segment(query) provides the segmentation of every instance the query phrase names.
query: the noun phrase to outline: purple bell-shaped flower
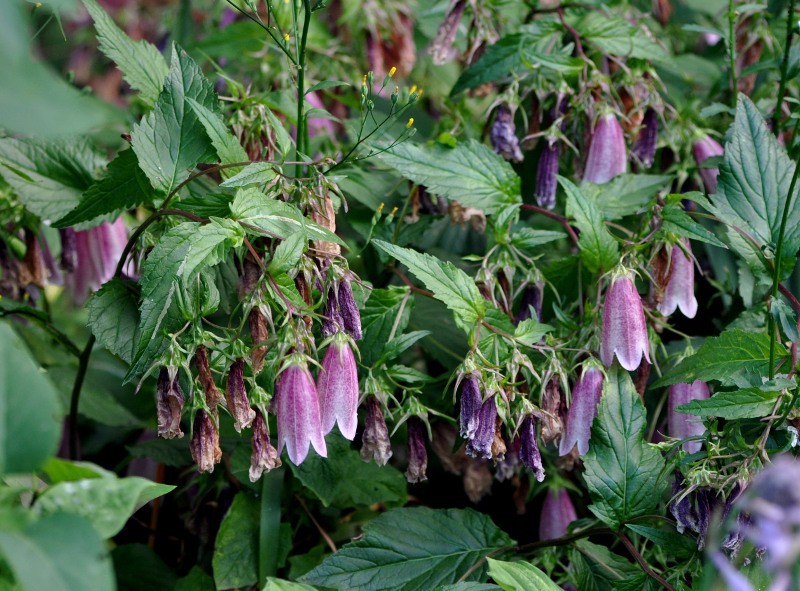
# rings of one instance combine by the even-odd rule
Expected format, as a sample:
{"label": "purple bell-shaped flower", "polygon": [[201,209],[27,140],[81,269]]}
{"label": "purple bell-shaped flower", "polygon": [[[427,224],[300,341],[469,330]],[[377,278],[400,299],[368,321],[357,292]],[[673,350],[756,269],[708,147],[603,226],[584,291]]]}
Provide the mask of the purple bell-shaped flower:
{"label": "purple bell-shaped flower", "polygon": [[482,397],[480,387],[480,381],[477,375],[473,374],[466,374],[463,380],[460,413],[460,436],[466,440],[472,440],[475,436],[478,429],[479,421],[479,415],[482,403]]}
{"label": "purple bell-shaped flower", "polygon": [[306,458],[310,443],[321,457],[327,457],[326,443],[321,428],[317,389],[304,359],[298,355],[289,360],[278,379],[275,391],[278,423],[278,451],[280,455],[285,445],[290,461],[296,465],[301,464]]}
{"label": "purple bell-shaped flower", "polygon": [[[658,306],[658,311],[665,316],[670,316],[678,307],[687,318],[694,318],[697,311],[698,304],[694,294],[694,268],[692,260],[688,258],[680,246],[676,244],[672,247],[671,264],[671,271],[669,280],[664,290],[664,296],[662,301]],[[689,241],[684,239],[685,248],[690,251]]]}
{"label": "purple bell-shaped flower", "polygon": [[66,236],[71,249],[71,241],[74,240],[74,252],[69,252],[66,259],[70,265],[74,265],[74,272],[65,274],[65,285],[72,294],[73,300],[78,304],[83,303],[90,291],[94,291],[113,277],[118,263],[128,239],[127,230],[121,217],[113,223],[104,223],[88,230],[75,232],[73,237],[67,231]]}
{"label": "purple bell-shaped flower", "polygon": [[317,392],[319,399],[322,430],[323,435],[327,435],[337,422],[341,433],[345,438],[352,441],[355,436],[357,425],[357,412],[359,392],[357,367],[352,350],[345,337],[340,333],[330,344],[323,359],[317,382]]}
{"label": "purple bell-shaped flower", "polygon": [[577,519],[577,514],[566,489],[562,488],[555,491],[549,490],[543,504],[541,514],[539,529],[540,540],[552,540],[566,535],[569,524]]}
{"label": "purple bell-shaped flower", "polygon": [[536,436],[536,429],[533,415],[527,415],[520,426],[519,436],[520,440],[519,456],[524,465],[533,472],[538,482],[542,482],[544,478],[544,470],[542,462],[541,454],[538,447]]}
{"label": "purple bell-shaped flower", "polygon": [[[698,417],[694,415],[676,412],[675,408],[682,405],[687,404],[694,400],[704,400],[709,398],[709,391],[706,383],[696,379],[692,384],[683,383],[672,385],[669,390],[669,406],[668,423],[669,435],[674,438],[681,439],[693,436],[702,436],[705,432],[705,427]],[[702,446],[702,441],[694,440],[683,443],[683,449],[689,453],[694,453],[700,450]]]}
{"label": "purple bell-shaped flower", "polygon": [[614,113],[608,112],[600,117],[595,127],[592,138],[583,178],[583,182],[591,182],[600,184],[605,183],[617,176],[626,172],[627,168],[627,153],[623,131]]}
{"label": "purple bell-shaped flower", "polygon": [[603,310],[602,343],[599,357],[608,368],[612,365],[615,354],[622,368],[633,372],[639,367],[643,355],[650,364],[647,328],[641,299],[636,289],[630,273],[623,269],[614,273],[605,300]]}
{"label": "purple bell-shaped flower", "polygon": [[599,403],[602,396],[603,382],[603,371],[598,367],[592,364],[585,367],[583,373],[572,392],[572,401],[567,413],[565,434],[560,442],[559,451],[560,457],[569,454],[577,444],[579,456],[588,453],[593,419],[597,416]]}

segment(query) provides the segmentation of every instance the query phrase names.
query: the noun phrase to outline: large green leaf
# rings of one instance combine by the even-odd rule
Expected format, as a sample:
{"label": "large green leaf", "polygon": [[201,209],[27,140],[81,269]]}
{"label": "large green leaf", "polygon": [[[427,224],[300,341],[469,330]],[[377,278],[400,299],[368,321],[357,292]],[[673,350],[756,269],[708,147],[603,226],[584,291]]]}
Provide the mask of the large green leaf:
{"label": "large green leaf", "polygon": [[654,36],[643,26],[634,27],[622,18],[608,16],[599,12],[590,11],[574,25],[584,41],[595,46],[603,52],[611,55],[638,58],[661,62],[668,61],[669,56],[665,50],[654,40]]}
{"label": "large green leaf", "polygon": [[28,591],[38,590],[57,591],[108,591],[115,588],[112,566],[107,549],[92,526],[79,516],[67,513],[56,513],[41,518],[20,528],[0,527],[0,552],[22,588]]}
{"label": "large green leaf", "polygon": [[469,509],[431,509],[424,507],[392,509],[364,525],[362,538],[343,547],[336,553],[325,559],[323,563],[301,578],[302,582],[347,591],[428,591],[442,584],[454,583],[476,564],[476,568],[465,578],[469,581],[485,581],[486,565],[478,562],[488,554],[513,544],[512,540],[485,515]]}
{"label": "large green leaf", "polygon": [[271,577],[268,577],[262,591],[315,591],[315,588],[309,585],[304,584]]}
{"label": "large green leaf", "polygon": [[[761,247],[776,250],[781,220],[794,170],[794,164],[768,127],[759,110],[746,95],[740,94],[735,121],[726,144],[718,182],[717,194],[713,196],[713,212],[724,222],[742,230],[756,241],[756,245],[745,239],[730,244],[740,254],[762,268],[766,268]],[[799,184],[795,189],[787,222],[783,250],[783,267],[781,271],[784,278],[794,267],[794,258],[800,245],[800,208],[798,204]]]}
{"label": "large green leaf", "polygon": [[607,271],[617,264],[619,257],[619,249],[617,243],[605,228],[603,216],[595,200],[588,197],[576,186],[566,178],[558,176],[558,180],[567,194],[566,212],[575,219],[575,225],[580,229],[580,235],[578,243],[582,260],[590,272]]}
{"label": "large green leaf", "polygon": [[679,203],[668,203],[662,210],[662,230],[675,233],[681,236],[700,241],[720,247],[727,248],[716,236],[707,229],[692,219],[686,212]]}
{"label": "large green leaf", "polygon": [[584,456],[586,485],[594,502],[589,508],[595,515],[612,528],[618,528],[623,522],[637,516],[649,513],[657,506],[664,483],[659,477],[665,463],[659,452],[643,439],[646,426],[646,412],[628,373],[615,366],[608,370],[597,417],[592,426],[590,451]]}
{"label": "large green leaf", "polygon": [[[614,584],[615,589],[617,584],[641,573],[639,567],[610,550],[607,546],[595,544],[583,539],[573,543],[586,563],[592,579],[601,583],[600,588],[608,588],[601,585],[603,581]],[[643,586],[639,585],[638,590],[642,591]]]}
{"label": "large green leaf", "polygon": [[385,503],[396,506],[404,504],[406,500],[406,479],[397,469],[390,466],[381,467],[371,462],[364,462],[357,451],[338,432],[326,438],[328,449],[328,458],[322,458],[314,454],[310,456],[299,466],[290,463],[293,474],[327,506],[334,504],[338,507],[369,506],[378,503]]}
{"label": "large green leaf", "polygon": [[171,67],[162,91],[152,111],[134,126],[131,136],[132,147],[138,158],[140,166],[155,188],[167,195],[189,176],[191,170],[200,162],[215,159],[216,152],[203,126],[186,99],[191,98],[211,111],[218,111],[218,103],[212,86],[195,62],[175,44],[173,51]]}
{"label": "large green leaf", "polygon": [[370,366],[378,360],[388,339],[396,320],[397,324],[395,336],[401,334],[407,326],[414,303],[414,298],[409,297],[403,307],[401,317],[397,321],[397,316],[401,311],[401,307],[408,294],[408,288],[395,286],[387,289],[374,289],[371,293],[369,298],[361,310],[361,321],[363,338],[359,343],[359,350],[361,354],[361,361],[365,366]]}
{"label": "large green leaf", "polygon": [[[239,162],[249,161],[249,157],[239,141],[226,126],[220,115],[213,112],[192,98],[187,98],[188,103],[194,111],[209,137],[216,152],[221,164],[231,164]],[[220,173],[224,180],[240,172],[244,167],[223,168]]]}
{"label": "large green leaf", "polygon": [[758,418],[768,416],[772,413],[780,392],[771,390],[762,390],[758,388],[750,388],[729,392],[718,392],[708,399],[700,400],[695,400],[675,408],[677,412],[690,414],[702,417],[713,416],[728,419]]}
{"label": "large green leaf", "polygon": [[373,244],[408,267],[411,272],[422,281],[426,288],[432,291],[435,298],[441,301],[454,312],[457,321],[463,329],[470,330],[479,319],[483,318],[485,314],[484,301],[472,278],[449,262],[444,262],[430,255],[394,245],[384,241],[375,239]]}
{"label": "large green leaf", "polygon": [[233,503],[221,524],[216,539],[213,560],[214,581],[218,589],[226,589],[246,587],[258,582],[258,556],[260,509],[259,501],[248,491],[240,491],[234,498]]}
{"label": "large green leaf", "polygon": [[636,213],[644,206],[654,199],[659,190],[665,187],[673,178],[669,175],[622,174],[603,184],[585,182],[581,184],[580,190],[586,198],[594,201],[601,211],[604,218],[610,221],[617,220]]}
{"label": "large green leaf", "polygon": [[87,304],[88,316],[87,324],[92,331],[99,343],[130,364],[133,354],[133,346],[136,341],[136,332],[139,321],[136,296],[119,278],[113,278],[99,289]]}
{"label": "large green leaf", "polygon": [[489,570],[489,576],[506,591],[559,591],[562,589],[557,585],[543,572],[528,562],[506,562],[488,558]]}
{"label": "large green leaf", "polygon": [[34,362],[22,341],[6,323],[0,323],[0,399],[0,475],[33,471],[56,451],[61,431],[56,394],[53,386]]}
{"label": "large green leaf", "polygon": [[46,219],[55,220],[60,219],[79,204],[82,193],[93,184],[97,173],[105,164],[105,160],[85,139],[55,140],[2,138],[0,144],[0,173],[17,194],[22,202],[32,213]]}
{"label": "large green leaf", "polygon": [[106,12],[93,0],[82,0],[94,22],[101,51],[108,57],[115,62],[132,88],[140,92],[140,97],[146,105],[151,106],[155,103],[169,71],[166,61],[156,47],[145,40],[134,41],[118,28]]}
{"label": "large green leaf", "polygon": [[430,193],[457,200],[464,206],[479,208],[489,213],[495,212],[501,205],[520,202],[520,180],[509,163],[485,145],[473,140],[451,148],[440,145],[432,146],[420,146],[404,142],[383,153],[380,157],[388,164],[414,183],[425,186]]}
{"label": "large green leaf", "polygon": [[[761,383],[761,376],[767,375],[770,356],[769,352],[770,346],[768,334],[748,332],[738,329],[724,331],[718,336],[707,339],[695,354],[685,359],[663,374],[653,386],[658,387],[681,383],[691,383],[695,380],[709,381],[718,380],[724,385],[736,385],[743,387]],[[776,359],[778,363],[788,355],[786,350],[779,342],[776,346]]]}

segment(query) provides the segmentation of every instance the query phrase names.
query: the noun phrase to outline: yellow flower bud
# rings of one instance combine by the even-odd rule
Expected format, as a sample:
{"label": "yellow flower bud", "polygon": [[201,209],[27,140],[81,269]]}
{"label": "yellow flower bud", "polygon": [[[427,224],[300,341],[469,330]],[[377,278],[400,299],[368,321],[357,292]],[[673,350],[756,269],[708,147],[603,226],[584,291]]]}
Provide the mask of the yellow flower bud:
{"label": "yellow flower bud", "polygon": [[407,128],[411,128],[414,122],[414,118],[410,118],[406,126]]}
{"label": "yellow flower bud", "polygon": [[396,67],[392,67],[390,70],[388,75],[391,77],[396,73]]}

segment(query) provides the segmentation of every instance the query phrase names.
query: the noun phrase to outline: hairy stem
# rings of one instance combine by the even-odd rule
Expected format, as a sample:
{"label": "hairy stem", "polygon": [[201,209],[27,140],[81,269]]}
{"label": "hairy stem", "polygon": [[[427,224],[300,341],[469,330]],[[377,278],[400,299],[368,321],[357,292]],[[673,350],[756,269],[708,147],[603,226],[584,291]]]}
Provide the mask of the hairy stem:
{"label": "hairy stem", "polygon": [[772,118],[772,129],[776,136],[780,133],[779,127],[782,108],[786,88],[791,42],[792,44],[794,29],[794,24],[793,20],[796,0],[790,0],[787,11],[786,34],[786,38],[780,72],[780,78],[779,89],[776,106]]}

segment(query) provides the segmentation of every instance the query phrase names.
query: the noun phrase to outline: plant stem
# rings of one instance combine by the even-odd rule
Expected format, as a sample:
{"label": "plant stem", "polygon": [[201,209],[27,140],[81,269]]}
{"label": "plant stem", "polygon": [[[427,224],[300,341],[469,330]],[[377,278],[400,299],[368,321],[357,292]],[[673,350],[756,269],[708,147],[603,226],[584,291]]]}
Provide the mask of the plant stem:
{"label": "plant stem", "polygon": [[[307,126],[304,117],[305,87],[305,72],[307,39],[311,16],[310,0],[303,0],[304,13],[302,35],[300,39],[298,62],[298,67],[297,90],[298,94],[297,103],[297,120],[296,125],[297,133],[295,153],[295,160],[300,160],[299,154],[304,152],[306,148],[306,142]],[[302,176],[302,165],[299,164],[294,176]],[[293,11],[296,30],[296,4],[293,0]]]}
{"label": "plant stem", "polygon": [[621,532],[614,532],[645,573],[651,578],[660,584],[661,586],[670,591],[675,591],[675,588],[662,577],[650,568],[650,567],[641,555],[627,536]]}
{"label": "plant stem", "polygon": [[781,65],[779,89],[777,103],[772,118],[772,129],[776,136],[779,134],[779,129],[780,119],[786,86],[790,49],[794,33],[793,18],[795,10],[795,4],[796,0],[790,0],[787,13],[786,32],[786,38],[783,57]]}
{"label": "plant stem", "polygon": [[72,391],[70,405],[70,411],[68,424],[69,430],[69,453],[70,459],[74,461],[78,459],[78,444],[77,425],[79,401],[82,387],[88,367],[88,364],[95,341],[95,336],[91,334],[79,358],[79,364]]}
{"label": "plant stem", "polygon": [[737,106],[738,90],[737,77],[735,65],[736,57],[736,47],[735,26],[737,14],[735,10],[735,0],[729,0],[729,9],[728,13],[729,29],[728,42],[729,64],[731,83],[731,88],[732,98],[731,102],[734,110]]}

